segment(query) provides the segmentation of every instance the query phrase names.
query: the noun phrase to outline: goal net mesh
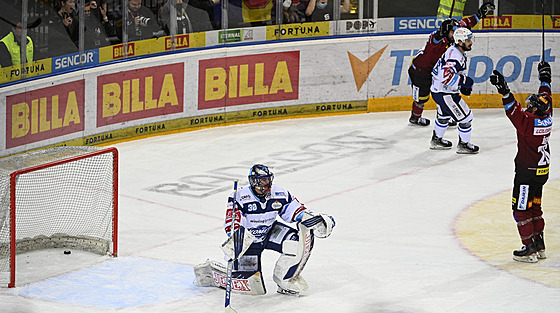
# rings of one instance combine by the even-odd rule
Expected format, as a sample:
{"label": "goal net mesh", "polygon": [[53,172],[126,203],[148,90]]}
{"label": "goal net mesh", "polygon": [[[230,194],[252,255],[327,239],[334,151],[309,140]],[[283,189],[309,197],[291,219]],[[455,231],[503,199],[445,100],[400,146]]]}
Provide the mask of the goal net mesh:
{"label": "goal net mesh", "polygon": [[76,157],[104,149],[93,147],[73,146],[71,147],[58,147],[35,151],[0,159],[0,271],[9,271],[11,252],[10,246],[12,235],[10,206],[11,200],[10,181],[11,174],[17,171],[33,168],[16,176],[15,193],[15,232],[16,254],[44,248],[74,248],[103,254],[110,253],[113,234],[114,196],[114,185],[116,172],[113,153],[109,152],[81,158]]}

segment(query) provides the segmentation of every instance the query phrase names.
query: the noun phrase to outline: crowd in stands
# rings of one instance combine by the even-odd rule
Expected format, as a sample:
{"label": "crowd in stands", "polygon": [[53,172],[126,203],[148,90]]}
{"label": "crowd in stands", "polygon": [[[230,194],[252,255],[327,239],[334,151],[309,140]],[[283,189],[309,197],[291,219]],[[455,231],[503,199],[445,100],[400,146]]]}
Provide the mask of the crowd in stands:
{"label": "crowd in stands", "polygon": [[[35,54],[35,59],[59,56],[79,52],[80,48],[87,50],[120,43],[124,41],[133,41],[178,34],[201,32],[222,28],[222,1],[218,0],[128,0],[126,10],[122,9],[123,0],[84,0],[84,21],[79,20],[81,0],[28,0],[28,12],[35,12],[34,16],[40,15],[42,22],[27,32],[31,49],[31,55]],[[227,5],[228,19],[228,28],[274,25],[278,22],[284,24],[323,21],[328,21],[334,19],[333,0],[237,0],[228,0]],[[21,19],[22,0],[6,0],[12,10],[1,12],[3,22],[0,20],[0,40],[10,34],[5,41],[13,45],[7,48],[0,46],[0,57],[4,56],[0,63],[3,67],[9,64],[9,49],[15,51],[20,41],[17,24]],[[350,0],[340,0],[340,13],[347,13],[350,9]],[[277,19],[277,12],[281,12],[282,16]],[[282,6],[280,10],[276,8],[277,3]],[[80,24],[84,24],[82,35]],[[84,35],[84,41],[78,40]]]}

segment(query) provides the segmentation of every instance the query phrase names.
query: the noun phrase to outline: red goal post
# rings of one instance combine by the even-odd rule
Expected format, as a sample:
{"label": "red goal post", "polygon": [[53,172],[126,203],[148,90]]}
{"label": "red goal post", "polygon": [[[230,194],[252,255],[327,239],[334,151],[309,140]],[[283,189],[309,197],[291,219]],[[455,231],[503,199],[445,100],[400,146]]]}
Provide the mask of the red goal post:
{"label": "red goal post", "polygon": [[7,274],[8,279],[2,278],[1,284],[7,279],[9,288],[15,287],[16,267],[16,255],[35,250],[53,248],[72,248],[117,257],[118,211],[118,150],[114,148],[104,148],[81,146],[68,146],[51,148],[28,152],[0,159],[0,274]]}

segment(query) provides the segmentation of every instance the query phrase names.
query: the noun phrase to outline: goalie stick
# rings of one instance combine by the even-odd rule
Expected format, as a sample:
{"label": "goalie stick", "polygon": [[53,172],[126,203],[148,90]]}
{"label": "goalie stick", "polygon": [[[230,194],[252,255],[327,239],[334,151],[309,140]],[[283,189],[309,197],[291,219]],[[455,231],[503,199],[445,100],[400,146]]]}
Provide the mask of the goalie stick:
{"label": "goalie stick", "polygon": [[[231,220],[230,232],[233,239],[234,251],[234,256],[228,262],[226,282],[225,301],[225,312],[228,313],[237,313],[231,306],[231,299],[232,279],[233,267],[238,255],[238,249],[239,243],[236,239],[235,225],[236,211],[236,198],[237,192],[238,180],[234,180],[234,185],[233,202]],[[241,234],[240,230],[237,234]]]}

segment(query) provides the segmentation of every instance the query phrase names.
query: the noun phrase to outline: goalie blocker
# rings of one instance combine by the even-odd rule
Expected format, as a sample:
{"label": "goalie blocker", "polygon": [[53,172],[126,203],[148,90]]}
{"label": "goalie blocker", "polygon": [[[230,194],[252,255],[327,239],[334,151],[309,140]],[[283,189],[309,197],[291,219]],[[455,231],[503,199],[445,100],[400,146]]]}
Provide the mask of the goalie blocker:
{"label": "goalie blocker", "polygon": [[[234,260],[233,283],[232,292],[249,294],[265,294],[266,290],[262,277],[261,256],[264,250],[271,250],[281,253],[273,271],[273,279],[278,286],[278,292],[297,295],[309,287],[301,275],[313,248],[315,236],[325,238],[329,236],[335,225],[333,217],[309,210],[285,189],[272,183],[274,176],[267,166],[256,164],[250,170],[248,178],[250,186],[244,187],[231,194],[228,199],[224,229],[228,237],[234,229],[233,236],[222,245],[227,260]],[[212,286],[223,287],[220,278],[225,276],[224,266],[214,260],[195,266],[196,282],[199,286]],[[234,240],[237,244],[238,251],[234,251]]]}

